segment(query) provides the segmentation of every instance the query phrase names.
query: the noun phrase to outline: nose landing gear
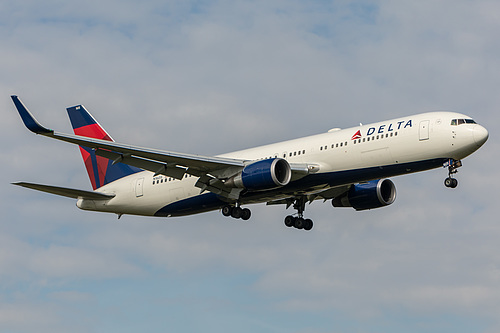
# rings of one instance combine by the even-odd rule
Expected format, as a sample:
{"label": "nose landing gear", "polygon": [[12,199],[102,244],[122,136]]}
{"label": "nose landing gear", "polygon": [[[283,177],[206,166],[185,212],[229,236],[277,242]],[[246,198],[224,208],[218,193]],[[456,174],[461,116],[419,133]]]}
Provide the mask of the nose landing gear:
{"label": "nose landing gear", "polygon": [[454,178],[453,179],[453,175],[457,173],[457,168],[461,167],[463,163],[459,160],[449,159],[444,165],[444,167],[448,167],[448,177],[444,180],[444,185],[449,188],[456,188],[458,184],[458,180]]}

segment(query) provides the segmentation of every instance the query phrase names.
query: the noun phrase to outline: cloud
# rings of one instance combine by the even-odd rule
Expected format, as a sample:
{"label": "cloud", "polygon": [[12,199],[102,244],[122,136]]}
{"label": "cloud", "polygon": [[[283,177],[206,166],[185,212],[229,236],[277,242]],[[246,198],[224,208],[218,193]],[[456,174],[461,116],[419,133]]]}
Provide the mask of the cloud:
{"label": "cloud", "polygon": [[[286,328],[292,331],[398,331],[416,322],[428,322],[427,331],[450,330],[494,331],[498,327],[499,279],[498,234],[494,167],[498,162],[494,125],[498,120],[499,42],[498,5],[494,2],[367,2],[341,3],[307,2],[140,2],[56,2],[9,2],[0,4],[1,76],[2,141],[0,186],[3,216],[0,228],[1,329],[23,332],[39,326],[48,331],[91,330],[102,326],[118,332],[139,323],[155,331],[164,327],[166,317],[180,330],[183,320],[215,332],[217,320],[236,330],[262,330],[271,332]],[[451,109],[468,114],[490,129],[490,141],[466,160],[458,175],[460,186],[454,191],[444,188],[445,169],[394,178],[399,194],[393,206],[366,212],[332,208],[330,204],[316,202],[307,207],[306,214],[316,222],[311,233],[285,228],[282,221],[287,212],[281,207],[254,206],[252,220],[243,224],[221,217],[217,212],[168,220],[124,216],[119,222],[115,216],[78,211],[69,200],[9,186],[12,181],[23,180],[90,189],[77,148],[30,134],[24,129],[7,95],[18,94],[43,124],[64,132],[71,131],[63,108],[83,102],[116,140],[151,147],[210,155],[378,120],[437,109]],[[159,299],[169,300],[154,308]],[[74,326],[63,318],[74,318]]]}
{"label": "cloud", "polygon": [[42,306],[34,306],[29,303],[19,304],[0,304],[0,327],[6,331],[27,332],[35,330],[42,332],[48,332],[47,328],[52,329],[56,327],[61,329],[60,322],[61,318],[53,311],[55,310]]}

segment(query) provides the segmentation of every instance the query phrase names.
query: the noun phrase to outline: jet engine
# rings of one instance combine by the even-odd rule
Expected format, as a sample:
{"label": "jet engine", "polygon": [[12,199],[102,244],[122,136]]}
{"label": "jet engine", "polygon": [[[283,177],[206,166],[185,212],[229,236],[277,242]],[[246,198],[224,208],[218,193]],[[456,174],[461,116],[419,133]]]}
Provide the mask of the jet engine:
{"label": "jet engine", "polygon": [[379,179],[360,184],[352,185],[348,192],[339,197],[333,199],[331,204],[335,207],[352,207],[357,210],[364,210],[377,208],[389,205],[395,201],[396,195],[396,189],[394,183],[388,179]]}
{"label": "jet engine", "polygon": [[244,188],[250,190],[266,190],[287,185],[290,181],[292,172],[289,164],[286,160],[279,158],[273,158],[255,162],[246,166],[241,172],[225,181],[225,185],[231,187]]}

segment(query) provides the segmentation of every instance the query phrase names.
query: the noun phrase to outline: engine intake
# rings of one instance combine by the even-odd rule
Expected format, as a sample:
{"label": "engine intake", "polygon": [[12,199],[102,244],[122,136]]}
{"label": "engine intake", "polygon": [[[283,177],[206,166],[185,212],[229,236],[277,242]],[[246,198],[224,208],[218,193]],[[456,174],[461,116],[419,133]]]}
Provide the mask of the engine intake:
{"label": "engine intake", "polygon": [[273,158],[255,162],[246,166],[240,173],[226,180],[225,185],[231,187],[244,188],[250,190],[265,190],[285,186],[290,182],[292,173],[290,165],[286,160],[279,158]]}
{"label": "engine intake", "polygon": [[332,200],[332,205],[335,207],[352,207],[357,210],[364,210],[378,208],[392,204],[396,198],[396,189],[394,183],[388,179],[382,179],[378,180],[375,180],[360,184],[352,185],[348,192],[343,195]]}

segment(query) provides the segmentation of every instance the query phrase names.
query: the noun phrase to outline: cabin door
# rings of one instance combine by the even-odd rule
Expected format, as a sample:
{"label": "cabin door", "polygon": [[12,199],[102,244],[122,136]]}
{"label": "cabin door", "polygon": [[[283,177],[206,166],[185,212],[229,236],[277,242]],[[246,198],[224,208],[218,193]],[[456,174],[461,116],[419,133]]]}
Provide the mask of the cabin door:
{"label": "cabin door", "polygon": [[430,139],[429,138],[429,125],[430,121],[429,120],[425,120],[420,122],[419,131],[419,140],[421,141]]}

